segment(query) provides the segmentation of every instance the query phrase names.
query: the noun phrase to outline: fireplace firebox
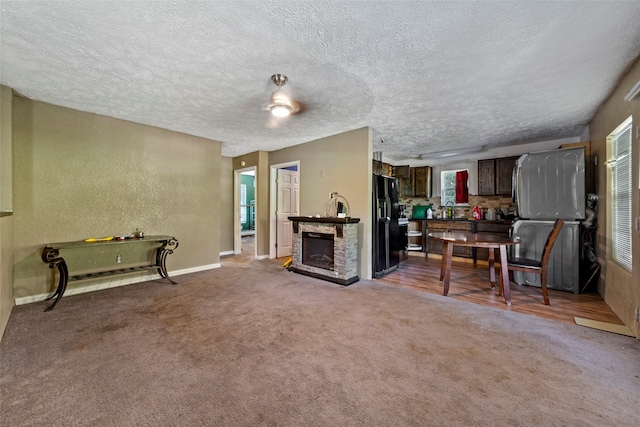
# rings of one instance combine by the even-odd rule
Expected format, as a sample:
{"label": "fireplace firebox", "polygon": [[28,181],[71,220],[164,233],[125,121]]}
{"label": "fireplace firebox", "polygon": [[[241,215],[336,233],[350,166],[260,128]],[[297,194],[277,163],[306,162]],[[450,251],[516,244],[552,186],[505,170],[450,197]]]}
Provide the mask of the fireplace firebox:
{"label": "fireplace firebox", "polygon": [[303,232],[302,235],[302,262],[303,264],[328,270],[334,270],[334,234],[321,233]]}

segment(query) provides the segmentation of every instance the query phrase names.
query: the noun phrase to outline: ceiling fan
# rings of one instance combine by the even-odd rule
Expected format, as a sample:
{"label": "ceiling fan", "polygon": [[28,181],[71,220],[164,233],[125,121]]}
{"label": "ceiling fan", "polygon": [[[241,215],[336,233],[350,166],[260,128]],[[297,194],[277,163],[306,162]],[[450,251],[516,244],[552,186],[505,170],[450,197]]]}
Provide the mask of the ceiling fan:
{"label": "ceiling fan", "polygon": [[274,74],[270,78],[278,88],[271,95],[270,102],[261,109],[266,111],[270,111],[273,116],[278,117],[285,117],[297,113],[300,109],[300,105],[291,99],[288,94],[284,91],[283,86],[288,82],[288,77],[282,74]]}

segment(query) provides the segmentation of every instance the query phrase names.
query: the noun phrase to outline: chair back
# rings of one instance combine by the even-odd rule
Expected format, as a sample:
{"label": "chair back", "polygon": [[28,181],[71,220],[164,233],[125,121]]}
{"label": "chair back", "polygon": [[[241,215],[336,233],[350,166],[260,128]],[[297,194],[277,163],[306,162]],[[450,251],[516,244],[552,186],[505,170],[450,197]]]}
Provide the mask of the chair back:
{"label": "chair back", "polygon": [[562,219],[556,219],[556,220],[544,246],[542,255],[541,264],[542,269],[546,269],[549,261],[551,252],[554,244],[562,229],[564,222]]}

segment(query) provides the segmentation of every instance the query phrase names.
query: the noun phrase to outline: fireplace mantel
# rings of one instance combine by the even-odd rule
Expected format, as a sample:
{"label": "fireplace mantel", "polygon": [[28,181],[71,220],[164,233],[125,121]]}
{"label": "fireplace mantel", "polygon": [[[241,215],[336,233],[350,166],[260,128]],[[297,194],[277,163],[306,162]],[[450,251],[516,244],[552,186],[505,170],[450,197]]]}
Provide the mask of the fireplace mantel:
{"label": "fireplace mantel", "polygon": [[345,218],[331,217],[325,217],[303,216],[291,216],[287,219],[296,222],[327,223],[346,224],[357,223],[361,222],[359,218],[353,218],[349,217]]}
{"label": "fireplace mantel", "polygon": [[[292,216],[287,218],[292,221],[293,234],[292,239],[292,263],[288,270],[302,274],[344,285],[348,285],[357,282],[359,278],[357,273],[358,265],[358,228],[359,218],[353,218]],[[303,263],[303,234],[316,234],[333,235],[333,267],[329,269]]]}

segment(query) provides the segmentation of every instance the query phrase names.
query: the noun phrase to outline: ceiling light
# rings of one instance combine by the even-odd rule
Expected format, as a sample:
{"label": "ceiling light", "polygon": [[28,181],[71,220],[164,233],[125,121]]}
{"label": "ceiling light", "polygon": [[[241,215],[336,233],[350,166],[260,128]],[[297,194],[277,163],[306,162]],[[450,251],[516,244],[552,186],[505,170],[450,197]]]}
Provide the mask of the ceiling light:
{"label": "ceiling light", "polygon": [[266,109],[272,112],[270,113],[277,117],[285,117],[291,114],[295,113],[299,110],[299,106],[296,102],[292,101],[282,88],[287,83],[288,79],[284,74],[273,74],[271,79],[278,89],[272,93],[270,102]]}
{"label": "ceiling light", "polygon": [[640,95],[640,81],[638,81],[634,87],[625,95],[624,100],[628,102],[634,99]]}
{"label": "ceiling light", "polygon": [[424,154],[421,155],[422,158],[434,159],[441,158],[451,157],[466,154],[470,154],[479,152],[484,150],[486,148],[483,146],[477,146],[473,147],[466,147],[458,149],[444,151]]}

